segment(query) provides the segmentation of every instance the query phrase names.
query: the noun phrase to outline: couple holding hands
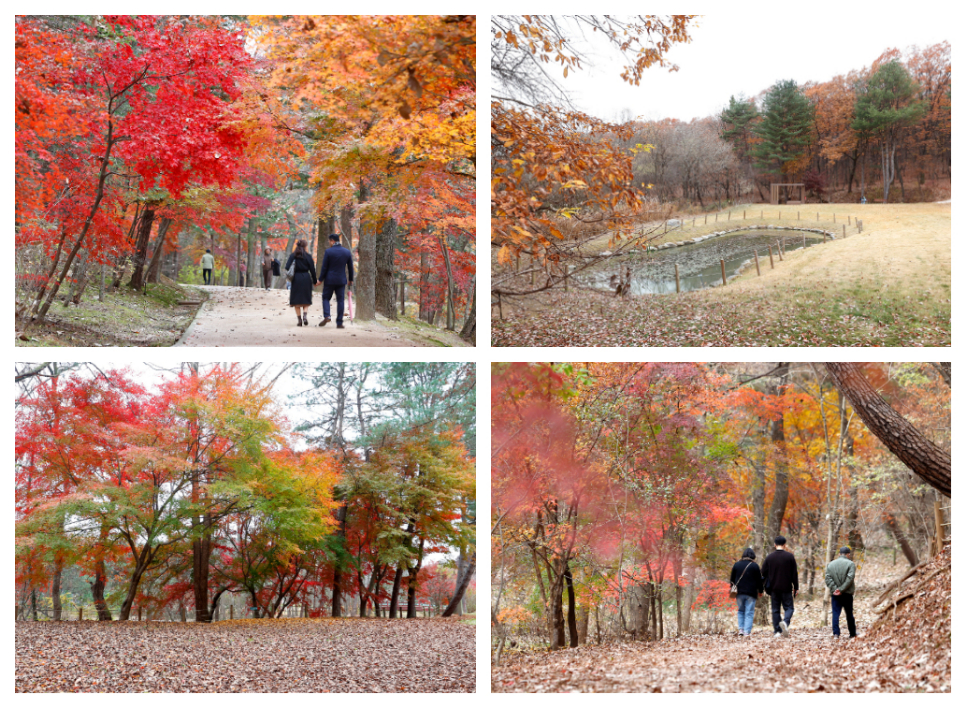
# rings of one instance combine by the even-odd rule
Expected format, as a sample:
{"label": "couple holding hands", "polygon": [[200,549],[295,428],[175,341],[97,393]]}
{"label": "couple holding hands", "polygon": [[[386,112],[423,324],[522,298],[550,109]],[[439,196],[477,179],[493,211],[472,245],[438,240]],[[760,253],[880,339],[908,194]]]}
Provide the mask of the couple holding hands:
{"label": "couple holding hands", "polygon": [[344,301],[347,285],[350,289],[354,278],[352,255],[349,249],[341,245],[341,238],[339,234],[331,234],[329,237],[330,245],[326,250],[317,275],[313,258],[307,248],[307,242],[304,238],[298,241],[295,249],[286,262],[285,269],[287,273],[294,269],[291,279],[290,298],[290,306],[295,308],[298,320],[298,326],[308,326],[307,310],[312,304],[313,286],[323,282],[323,319],[318,326],[324,326],[331,321],[330,314],[330,303],[332,295],[336,294],[337,302],[336,328],[343,328]]}

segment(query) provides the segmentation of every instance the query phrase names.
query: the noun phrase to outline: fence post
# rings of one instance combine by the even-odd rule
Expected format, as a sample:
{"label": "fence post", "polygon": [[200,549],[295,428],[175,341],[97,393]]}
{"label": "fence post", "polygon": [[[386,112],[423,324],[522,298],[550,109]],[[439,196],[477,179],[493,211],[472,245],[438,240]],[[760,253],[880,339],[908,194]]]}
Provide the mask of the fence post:
{"label": "fence post", "polygon": [[138,608],[137,617],[139,622],[143,621],[142,620],[142,608],[140,605]]}
{"label": "fence post", "polygon": [[784,243],[784,239],[782,239],[782,240],[778,245],[778,249],[779,257],[780,261],[783,261]]}
{"label": "fence post", "polygon": [[722,276],[723,285],[727,285],[724,260],[720,259],[721,272]]}
{"label": "fence post", "polygon": [[769,256],[770,260],[771,268],[774,269],[774,264],[772,248],[771,246],[768,246]]}
{"label": "fence post", "polygon": [[760,278],[761,273],[760,271],[759,260],[757,251],[755,251],[754,254],[755,258],[755,262],[757,274]]}
{"label": "fence post", "polygon": [[728,220],[730,223],[731,214],[730,210],[728,213]]}
{"label": "fence post", "polygon": [[[827,241],[827,233],[823,231],[823,243],[826,243]],[[844,231],[844,226],[843,228],[843,233]]]}
{"label": "fence post", "polygon": [[858,223],[858,230],[861,234],[864,230],[864,220],[859,220]]}
{"label": "fence post", "polygon": [[677,263],[675,263],[674,266],[675,271],[675,275],[676,293],[680,295],[680,287],[679,268]]}
{"label": "fence post", "polygon": [[83,607],[81,606],[78,611],[78,621],[83,621]]}
{"label": "fence post", "polygon": [[19,608],[16,602],[15,605],[15,622],[19,614]]}
{"label": "fence post", "polygon": [[708,216],[706,213],[705,220],[705,225],[707,225],[707,222]]}
{"label": "fence post", "polygon": [[718,214],[716,211],[715,218],[715,223],[717,223],[718,219]]}
{"label": "fence post", "polygon": [[234,618],[234,608],[233,603],[229,605],[229,615],[231,620],[235,619]]}
{"label": "fence post", "polygon": [[843,224],[843,240],[846,236],[846,225]]}
{"label": "fence post", "polygon": [[746,210],[744,210],[743,213],[743,220],[747,218],[746,215]]}
{"label": "fence post", "polygon": [[803,241],[803,249],[807,248],[806,247],[806,238],[804,232],[802,237]]}

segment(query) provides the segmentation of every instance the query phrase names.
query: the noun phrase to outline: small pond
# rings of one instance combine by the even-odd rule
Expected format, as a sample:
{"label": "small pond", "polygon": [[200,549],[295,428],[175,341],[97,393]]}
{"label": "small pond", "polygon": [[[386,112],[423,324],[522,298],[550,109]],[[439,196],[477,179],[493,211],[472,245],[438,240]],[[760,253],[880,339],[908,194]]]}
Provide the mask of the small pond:
{"label": "small pond", "polygon": [[757,249],[761,270],[769,269],[768,247],[773,246],[774,260],[778,263],[778,253],[775,244],[783,240],[785,252],[803,248],[803,235],[806,247],[823,242],[821,234],[789,231],[752,230],[727,235],[696,244],[628,257],[602,264],[581,274],[578,278],[580,284],[609,291],[611,275],[631,267],[631,292],[635,295],[675,293],[674,263],[678,265],[682,292],[721,285],[720,260],[724,259],[726,274],[729,280],[735,276],[742,263],[753,257]]}

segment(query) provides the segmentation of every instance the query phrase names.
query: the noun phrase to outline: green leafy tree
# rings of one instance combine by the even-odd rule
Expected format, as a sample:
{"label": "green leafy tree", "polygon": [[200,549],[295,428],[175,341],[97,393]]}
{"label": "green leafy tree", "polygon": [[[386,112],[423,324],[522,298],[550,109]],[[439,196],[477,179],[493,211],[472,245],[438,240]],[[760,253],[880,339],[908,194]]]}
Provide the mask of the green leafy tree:
{"label": "green leafy tree", "polygon": [[776,169],[783,174],[793,171],[795,161],[804,155],[810,141],[814,117],[813,109],[807,98],[793,80],[783,80],[775,84],[768,92],[765,97],[760,121],[754,126],[753,133],[760,141],[753,151],[757,162],[763,169]]}
{"label": "green leafy tree", "polygon": [[857,100],[853,128],[857,133],[875,138],[879,142],[883,183],[883,203],[888,202],[890,187],[896,175],[895,152],[905,131],[920,121],[926,113],[927,105],[916,97],[920,88],[898,60],[883,64],[867,81]]}

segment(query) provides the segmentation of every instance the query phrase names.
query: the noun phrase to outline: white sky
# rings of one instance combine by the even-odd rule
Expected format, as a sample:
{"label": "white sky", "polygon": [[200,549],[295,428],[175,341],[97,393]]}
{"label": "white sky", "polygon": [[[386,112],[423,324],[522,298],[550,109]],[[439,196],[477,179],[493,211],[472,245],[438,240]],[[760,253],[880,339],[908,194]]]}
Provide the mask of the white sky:
{"label": "white sky", "polygon": [[[638,88],[620,80],[621,55],[579,39],[578,47],[591,54],[595,66],[571,74],[561,81],[577,108],[604,119],[616,119],[624,108],[645,119],[675,118],[689,120],[714,114],[727,106],[730,95],[754,96],[782,79],[823,81],[870,64],[882,53],[892,47],[904,50],[912,45],[925,46],[947,40],[953,43],[952,29],[953,15],[907,10],[897,14],[890,5],[864,6],[868,11],[844,11],[836,7],[833,15],[810,7],[776,3],[769,6],[735,6],[732,13],[701,16],[690,44],[673,46],[666,56],[681,69],[672,73],[655,66],[646,71]],[[547,69],[563,77],[558,66]]]}

